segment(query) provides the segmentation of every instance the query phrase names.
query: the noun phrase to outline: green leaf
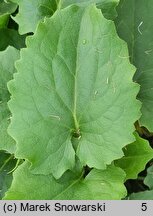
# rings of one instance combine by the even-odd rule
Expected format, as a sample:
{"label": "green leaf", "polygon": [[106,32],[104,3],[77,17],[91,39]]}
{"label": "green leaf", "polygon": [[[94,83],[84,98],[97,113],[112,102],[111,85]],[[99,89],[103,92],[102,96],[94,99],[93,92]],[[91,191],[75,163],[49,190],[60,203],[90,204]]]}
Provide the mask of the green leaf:
{"label": "green leaf", "polygon": [[140,119],[140,124],[146,127],[151,131],[153,131],[153,108],[152,110],[153,104],[153,60],[152,62],[153,56],[153,42],[152,38],[153,32],[153,28],[151,20],[153,19],[153,0],[148,0],[146,1],[142,0],[136,1],[138,0],[121,0],[118,9],[118,17],[116,21],[117,30],[121,38],[123,38],[128,44],[130,55],[131,61],[138,69],[134,79],[137,82],[141,85],[140,93],[139,93],[138,97],[142,102],[142,110],[141,108],[142,116]]}
{"label": "green leaf", "polygon": [[130,194],[129,200],[153,200],[153,190],[151,191],[146,191],[142,192],[134,193],[131,195]]}
{"label": "green leaf", "polygon": [[12,153],[15,149],[15,143],[13,139],[8,135],[7,130],[10,120],[10,116],[11,116],[10,112],[7,106],[7,103],[10,98],[10,95],[7,88],[7,82],[11,80],[13,76],[13,74],[16,70],[15,71],[14,63],[19,57],[19,51],[12,47],[8,47],[5,51],[1,52],[0,53],[0,150],[6,150]]}
{"label": "green leaf", "polygon": [[150,189],[150,191],[147,191],[147,190],[143,192],[135,193],[131,194],[129,198],[129,199],[134,200],[153,200],[153,165],[151,166],[147,169],[147,175],[144,181],[144,184],[148,186]]}
{"label": "green leaf", "polygon": [[5,15],[0,15],[0,29],[5,27],[6,25],[7,27],[9,15],[7,14],[3,14]]}
{"label": "green leaf", "polygon": [[66,172],[62,178],[56,181],[51,175],[46,176],[44,175],[33,175],[29,170],[29,164],[25,162],[17,168],[13,175],[13,181],[11,187],[6,194],[4,199],[15,200],[53,200],[97,200],[111,200],[120,199],[126,196],[126,190],[123,183],[124,182],[125,174],[120,168],[113,167],[109,167],[103,171],[93,169],[88,175],[84,178],[82,174],[78,176],[71,172]]}
{"label": "green leaf", "polygon": [[153,165],[151,166],[147,169],[147,175],[144,181],[144,184],[148,186],[152,191],[153,189]]}
{"label": "green leaf", "polygon": [[0,29],[0,51],[2,51],[6,49],[9,45],[14,47],[18,49],[25,47],[25,36],[23,36],[19,35],[17,31],[12,29],[11,29],[4,28]]}
{"label": "green leaf", "polygon": [[147,162],[153,158],[153,150],[150,146],[147,140],[145,140],[139,137],[140,136],[136,133],[135,132],[136,141],[133,143],[128,145],[123,149],[125,157],[124,155],[123,158],[122,158],[116,161],[115,164],[116,165],[123,169],[126,173],[126,180],[129,179],[136,179],[138,174],[145,169]]}
{"label": "green leaf", "polygon": [[16,4],[8,1],[2,0],[0,0],[0,15],[7,14],[11,14],[16,10],[17,6]]}
{"label": "green leaf", "polygon": [[15,17],[11,17],[15,20],[14,21],[18,23],[19,27],[19,32],[20,34],[24,34],[30,32],[34,32],[39,21],[43,19],[46,16],[51,16],[54,12],[56,10],[57,6],[56,0],[29,0],[31,1],[23,0],[13,0],[14,3],[15,1],[18,5],[19,3],[19,12]]}
{"label": "green leaf", "polygon": [[[103,169],[114,160],[123,156],[122,148],[135,140],[133,134],[134,128],[133,124],[140,116],[139,109],[141,104],[136,100],[136,96],[139,90],[139,86],[131,81],[135,70],[126,57],[128,54],[126,44],[118,38],[113,21],[105,19],[102,15],[101,11],[92,6],[85,8],[76,6],[72,6],[56,12],[53,17],[45,20],[45,22],[40,24],[35,35],[27,39],[27,49],[21,50],[21,59],[17,64],[18,73],[14,75],[14,80],[9,83],[9,87],[12,97],[9,106],[13,115],[10,127],[9,132],[17,142],[17,146],[16,157],[28,159],[32,164],[31,168],[33,173],[42,174],[47,174],[52,173],[57,179],[68,169],[73,169],[75,161],[75,152],[82,164],[99,169]],[[72,136],[78,139],[78,146],[73,147]]]}
{"label": "green leaf", "polygon": [[64,8],[72,4],[76,4],[77,5],[86,7],[87,6],[94,3],[96,4],[97,8],[101,9],[104,15],[107,19],[111,19],[113,20],[117,16],[116,9],[115,9],[119,2],[119,0],[61,0],[59,3],[59,7],[62,8]]}
{"label": "green leaf", "polygon": [[3,198],[5,193],[9,188],[11,186],[12,178],[13,180],[12,173],[8,173],[14,168],[16,161],[15,159],[14,161],[13,155],[8,154],[1,151],[0,152],[0,199],[2,199]]}
{"label": "green leaf", "polygon": [[9,17],[9,15],[15,11],[17,7],[17,5],[13,3],[4,1],[5,0],[0,0],[0,28],[2,28],[6,26],[7,26]]}

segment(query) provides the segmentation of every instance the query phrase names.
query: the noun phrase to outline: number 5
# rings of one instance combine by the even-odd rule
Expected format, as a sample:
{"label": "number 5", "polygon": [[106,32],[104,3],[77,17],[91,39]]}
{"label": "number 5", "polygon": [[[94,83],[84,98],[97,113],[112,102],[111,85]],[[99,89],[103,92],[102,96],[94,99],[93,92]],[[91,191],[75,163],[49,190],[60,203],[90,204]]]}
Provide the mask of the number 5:
{"label": "number 5", "polygon": [[146,211],[147,209],[147,203],[142,203],[141,208],[142,211]]}

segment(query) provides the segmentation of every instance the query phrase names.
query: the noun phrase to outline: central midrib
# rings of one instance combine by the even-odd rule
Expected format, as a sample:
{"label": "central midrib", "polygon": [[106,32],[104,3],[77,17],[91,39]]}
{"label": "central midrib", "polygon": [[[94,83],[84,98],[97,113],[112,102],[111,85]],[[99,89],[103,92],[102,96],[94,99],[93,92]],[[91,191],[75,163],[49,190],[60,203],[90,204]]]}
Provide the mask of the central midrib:
{"label": "central midrib", "polygon": [[75,127],[75,130],[78,131],[79,129],[79,124],[77,120],[77,82],[78,66],[78,48],[80,40],[80,32],[82,23],[83,15],[84,17],[84,12],[83,12],[80,22],[80,26],[78,34],[78,38],[76,52],[76,67],[74,79],[74,98],[73,111],[73,115]]}
{"label": "central midrib", "polygon": [[77,90],[77,68],[76,71],[74,81],[74,102],[73,115],[75,127],[76,132],[78,129],[79,131],[79,125],[77,119],[77,113],[76,108],[77,110],[76,106],[77,108],[77,92],[76,94]]}

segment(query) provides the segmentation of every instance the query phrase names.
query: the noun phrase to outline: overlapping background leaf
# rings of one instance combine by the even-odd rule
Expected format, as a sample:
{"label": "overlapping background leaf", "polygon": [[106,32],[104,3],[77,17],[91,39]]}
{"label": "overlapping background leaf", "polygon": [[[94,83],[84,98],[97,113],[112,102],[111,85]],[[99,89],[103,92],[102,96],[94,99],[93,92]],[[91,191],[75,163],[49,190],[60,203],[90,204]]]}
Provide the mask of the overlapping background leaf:
{"label": "overlapping background leaf", "polygon": [[153,72],[153,63],[152,59],[153,55],[153,49],[152,32],[153,26],[151,21],[153,17],[153,1],[151,0],[146,1],[140,0],[141,1],[133,0],[121,0],[118,9],[118,17],[116,21],[117,30],[120,37],[124,39],[127,43],[129,48],[129,54],[131,62],[137,67],[137,71],[134,77],[134,81],[139,83],[141,87],[138,97],[142,103],[142,110],[141,108],[142,115],[139,121],[141,126],[145,126],[148,130],[153,131],[153,108],[152,110],[153,102],[153,84],[152,80]]}

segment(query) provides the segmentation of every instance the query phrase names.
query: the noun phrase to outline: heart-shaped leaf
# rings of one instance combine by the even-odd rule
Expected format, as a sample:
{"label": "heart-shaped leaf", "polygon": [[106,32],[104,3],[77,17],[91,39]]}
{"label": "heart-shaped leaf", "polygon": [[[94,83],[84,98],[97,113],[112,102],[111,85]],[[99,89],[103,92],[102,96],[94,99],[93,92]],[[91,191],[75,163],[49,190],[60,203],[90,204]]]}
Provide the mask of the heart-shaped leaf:
{"label": "heart-shaped leaf", "polygon": [[[68,7],[62,10],[57,11],[52,17],[45,20],[45,22],[40,24],[35,35],[27,40],[27,49],[21,50],[21,59],[17,64],[18,73],[15,74],[14,80],[9,83],[9,89],[12,95],[9,106],[13,115],[12,122],[9,128],[9,132],[17,142],[17,148],[16,157],[28,159],[32,164],[33,173],[42,174],[47,174],[52,173],[57,179],[68,169],[73,169],[75,162],[75,153],[83,166],[87,165],[99,169],[103,169],[114,160],[123,156],[122,148],[129,143],[134,141],[133,133],[134,129],[133,123],[139,118],[140,103],[135,99],[140,87],[132,81],[132,79],[135,69],[129,62],[126,44],[118,38],[113,22],[105,19],[100,11],[93,5],[86,8],[75,6]],[[74,147],[73,138],[78,140],[78,144]]]}

